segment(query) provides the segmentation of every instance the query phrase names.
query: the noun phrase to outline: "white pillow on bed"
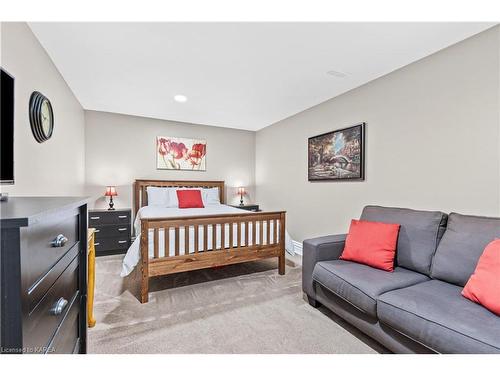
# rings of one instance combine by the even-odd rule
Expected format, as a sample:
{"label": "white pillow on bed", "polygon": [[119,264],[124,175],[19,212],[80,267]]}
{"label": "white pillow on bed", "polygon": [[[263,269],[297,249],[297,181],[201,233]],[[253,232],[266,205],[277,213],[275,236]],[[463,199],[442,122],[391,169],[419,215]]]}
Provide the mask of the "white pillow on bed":
{"label": "white pillow on bed", "polygon": [[169,200],[169,196],[167,188],[149,186],[146,188],[148,199],[148,205],[155,206],[159,206],[168,207]]}
{"label": "white pillow on bed", "polygon": [[219,191],[220,190],[216,187],[212,188],[207,188],[201,189],[202,193],[202,198],[204,206],[215,205],[220,205]]}
{"label": "white pillow on bed", "polygon": [[148,205],[155,206],[160,206],[170,208],[174,207],[177,208],[178,206],[178,200],[176,192],[178,190],[184,189],[186,188],[164,187],[147,187],[148,201]]}
{"label": "white pillow on bed", "polygon": [[[191,190],[191,188],[188,188],[182,187],[180,188],[167,188],[168,190],[169,202],[169,206],[167,207],[173,207],[178,208],[179,206],[178,198],[177,193],[178,190]],[[192,189],[195,190],[197,189]]]}

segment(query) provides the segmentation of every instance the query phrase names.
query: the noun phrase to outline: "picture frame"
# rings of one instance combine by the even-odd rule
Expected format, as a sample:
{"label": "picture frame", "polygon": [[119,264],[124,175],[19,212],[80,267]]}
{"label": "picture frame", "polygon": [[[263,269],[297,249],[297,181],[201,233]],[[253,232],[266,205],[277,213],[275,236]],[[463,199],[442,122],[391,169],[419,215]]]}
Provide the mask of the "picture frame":
{"label": "picture frame", "polygon": [[202,139],[185,138],[165,136],[156,136],[156,167],[160,170],[177,170],[200,171],[206,171],[206,160],[207,144],[206,140]]}
{"label": "picture frame", "polygon": [[365,145],[366,123],[363,122],[355,125],[340,129],[335,130],[308,138],[308,181],[312,182],[317,181],[365,181]]}

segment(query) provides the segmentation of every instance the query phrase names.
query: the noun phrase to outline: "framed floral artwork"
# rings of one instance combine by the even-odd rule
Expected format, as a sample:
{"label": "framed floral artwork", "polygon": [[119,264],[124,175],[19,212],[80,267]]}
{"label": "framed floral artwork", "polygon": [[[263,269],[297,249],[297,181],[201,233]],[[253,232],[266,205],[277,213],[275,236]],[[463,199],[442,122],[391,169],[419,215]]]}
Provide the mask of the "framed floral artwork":
{"label": "framed floral artwork", "polygon": [[156,140],[157,169],[178,170],[185,170],[206,171],[206,140],[170,137],[166,136],[158,136]]}

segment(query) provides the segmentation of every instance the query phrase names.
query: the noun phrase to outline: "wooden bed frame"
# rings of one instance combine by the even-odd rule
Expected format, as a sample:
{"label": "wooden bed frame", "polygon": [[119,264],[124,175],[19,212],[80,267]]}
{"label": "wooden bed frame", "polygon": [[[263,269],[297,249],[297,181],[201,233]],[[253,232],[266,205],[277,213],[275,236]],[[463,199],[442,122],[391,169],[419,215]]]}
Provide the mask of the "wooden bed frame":
{"label": "wooden bed frame", "polygon": [[[285,211],[269,212],[243,213],[182,217],[148,218],[141,219],[141,303],[148,303],[149,283],[149,278],[175,273],[219,266],[246,262],[273,257],[278,257],[278,270],[280,275],[285,275]],[[136,216],[139,208],[147,205],[147,196],[146,187],[151,186],[160,187],[219,188],[220,202],[225,203],[224,181],[175,181],[153,180],[136,180],[134,186],[134,212]],[[184,226],[184,248],[189,250],[189,228],[194,227],[194,253],[181,254],[179,248],[180,238],[179,231]],[[165,253],[164,257],[159,255],[159,231],[164,231]],[[170,256],[170,231],[173,227],[175,235],[175,256]],[[259,243],[253,243],[249,243],[249,223],[252,223],[252,241],[256,242],[256,223],[259,223]],[[149,259],[149,234],[153,230],[154,257]],[[225,230],[229,230],[229,247],[221,246],[217,247],[217,239],[224,245]],[[208,227],[217,229],[212,231],[212,248],[208,248]],[[273,242],[270,236],[270,223],[273,223]],[[203,227],[203,235],[199,238],[199,227]],[[199,251],[200,241],[203,241],[203,251]],[[233,246],[233,238],[237,238],[237,245]],[[244,233],[244,242],[242,243],[242,229]],[[267,224],[265,234],[263,222]]]}

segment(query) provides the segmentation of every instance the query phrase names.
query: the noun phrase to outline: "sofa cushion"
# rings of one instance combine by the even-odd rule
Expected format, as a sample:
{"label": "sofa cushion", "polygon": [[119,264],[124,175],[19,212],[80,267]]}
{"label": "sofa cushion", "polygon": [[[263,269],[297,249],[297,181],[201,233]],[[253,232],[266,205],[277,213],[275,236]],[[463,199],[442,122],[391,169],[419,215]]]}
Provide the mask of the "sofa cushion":
{"label": "sofa cushion", "polygon": [[313,279],[335,294],[371,316],[376,317],[376,305],[378,296],[385,292],[396,289],[412,285],[429,280],[427,276],[400,267],[396,267],[393,272],[388,272],[365,265],[348,261],[338,260],[324,261],[317,263],[313,271]]}
{"label": "sofa cushion", "polygon": [[493,218],[463,215],[452,212],[449,216],[447,228],[439,245],[433,260],[431,275],[432,278],[443,280],[457,285],[464,286],[476,268],[477,263],[487,244],[500,236],[500,218]]}
{"label": "sofa cushion", "polygon": [[364,264],[390,272],[394,270],[394,261],[399,229],[399,224],[392,224],[355,220],[351,220],[350,228],[345,243],[345,247],[339,259],[352,261]]}
{"label": "sofa cushion", "polygon": [[500,353],[500,318],[481,306],[461,296],[461,287],[438,280],[432,280],[409,287],[388,292],[379,297],[377,305],[377,314],[380,321],[418,342],[441,353]]}
{"label": "sofa cushion", "polygon": [[462,291],[462,295],[472,301],[480,304],[500,317],[500,238],[488,244],[479,259],[478,264],[474,272]]}
{"label": "sofa cushion", "polygon": [[441,212],[435,211],[420,211],[402,208],[395,208],[375,206],[366,206],[363,211],[361,216],[361,220],[374,221],[388,223],[396,223],[401,225],[398,240],[396,260],[396,265],[412,270],[429,275],[431,266],[432,258],[446,226],[447,215]]}

